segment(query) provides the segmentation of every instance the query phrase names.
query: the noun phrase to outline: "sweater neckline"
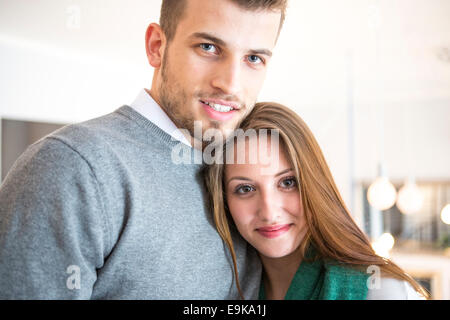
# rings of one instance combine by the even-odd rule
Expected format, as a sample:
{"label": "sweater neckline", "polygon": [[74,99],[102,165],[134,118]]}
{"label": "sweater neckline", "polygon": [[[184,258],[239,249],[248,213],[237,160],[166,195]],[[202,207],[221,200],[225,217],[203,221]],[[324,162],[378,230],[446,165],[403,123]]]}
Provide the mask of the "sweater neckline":
{"label": "sweater neckline", "polygon": [[[155,136],[170,147],[172,147],[182,142],[174,138],[155,124],[145,117],[136,111],[131,107],[127,105],[124,105],[121,107],[114,111],[131,120],[136,123],[147,131],[151,132],[152,135]],[[191,147],[186,145],[187,148],[193,148]]]}
{"label": "sweater neckline", "polygon": [[[203,152],[188,145],[176,139],[166,132],[160,128],[155,124],[151,121],[128,105],[123,105],[123,106],[114,111],[114,112],[119,114],[125,117],[135,123],[142,128],[151,135],[152,138],[156,138],[166,146],[170,149],[181,147],[186,152],[190,155],[190,164],[195,164],[199,166],[203,166]],[[198,159],[200,159],[202,163],[197,163]]]}

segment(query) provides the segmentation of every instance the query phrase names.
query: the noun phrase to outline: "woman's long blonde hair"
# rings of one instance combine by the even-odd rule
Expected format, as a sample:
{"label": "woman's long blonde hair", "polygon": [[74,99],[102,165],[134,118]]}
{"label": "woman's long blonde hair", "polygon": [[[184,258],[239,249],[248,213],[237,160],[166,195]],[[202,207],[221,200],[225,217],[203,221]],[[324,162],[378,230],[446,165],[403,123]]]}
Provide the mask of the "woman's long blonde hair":
{"label": "woman's long blonde hair", "polygon": [[[311,241],[317,250],[319,257],[347,264],[360,269],[372,265],[379,266],[382,274],[394,278],[407,281],[420,294],[427,298],[431,297],[429,293],[410,276],[394,263],[388,259],[378,256],[374,251],[368,239],[353,220],[340,194],[320,148],[311,131],[301,118],[294,112],[285,106],[275,103],[257,103],[251,113],[240,123],[239,128],[243,130],[253,129],[257,131],[261,129],[278,130],[280,143],[284,148],[287,156],[293,166],[300,190],[299,194],[303,205],[307,229],[305,237],[300,246],[303,257]],[[234,272],[237,288],[242,298],[244,298],[240,286],[235,252],[229,226],[230,215],[226,202],[226,196],[224,186],[224,175],[225,165],[216,163],[206,168],[204,177],[206,186],[211,197],[211,203],[215,222],[218,232],[228,247],[233,260]]]}

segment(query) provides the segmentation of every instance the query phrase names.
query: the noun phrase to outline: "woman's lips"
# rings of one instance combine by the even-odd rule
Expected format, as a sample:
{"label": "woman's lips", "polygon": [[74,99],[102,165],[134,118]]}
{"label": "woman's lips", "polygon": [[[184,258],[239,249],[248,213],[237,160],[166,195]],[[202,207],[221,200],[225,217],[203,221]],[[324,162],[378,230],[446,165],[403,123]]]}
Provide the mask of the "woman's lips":
{"label": "woman's lips", "polygon": [[291,228],[291,224],[286,224],[284,225],[280,225],[264,227],[256,229],[261,235],[267,238],[272,239],[278,237],[287,232]]}

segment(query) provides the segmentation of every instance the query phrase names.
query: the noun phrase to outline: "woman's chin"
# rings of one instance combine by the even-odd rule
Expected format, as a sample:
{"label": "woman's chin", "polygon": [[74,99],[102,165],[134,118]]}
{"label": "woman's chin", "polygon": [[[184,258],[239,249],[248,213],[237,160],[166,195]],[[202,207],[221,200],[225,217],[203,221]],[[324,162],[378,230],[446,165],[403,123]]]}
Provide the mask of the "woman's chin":
{"label": "woman's chin", "polygon": [[290,255],[293,251],[290,249],[280,248],[274,247],[274,248],[267,249],[269,248],[261,248],[261,250],[258,250],[259,254],[267,258],[274,259],[284,258],[285,257]]}

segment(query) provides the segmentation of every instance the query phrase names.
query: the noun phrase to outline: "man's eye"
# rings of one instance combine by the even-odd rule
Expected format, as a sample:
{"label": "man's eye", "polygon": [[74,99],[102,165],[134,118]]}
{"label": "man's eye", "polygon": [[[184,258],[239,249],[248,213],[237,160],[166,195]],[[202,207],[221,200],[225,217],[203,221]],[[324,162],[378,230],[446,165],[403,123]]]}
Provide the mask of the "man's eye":
{"label": "man's eye", "polygon": [[217,50],[215,46],[211,44],[203,43],[205,44],[200,44],[200,46],[204,51],[209,52],[215,53]]}
{"label": "man's eye", "polygon": [[295,187],[297,184],[296,179],[294,178],[289,178],[282,180],[280,184],[281,186],[282,187],[288,189]]}
{"label": "man's eye", "polygon": [[258,56],[254,55],[250,55],[248,58],[248,61],[252,64],[259,64],[263,62],[263,60]]}
{"label": "man's eye", "polygon": [[254,190],[254,188],[248,185],[242,185],[244,186],[240,186],[236,188],[235,193],[240,194],[246,194]]}

